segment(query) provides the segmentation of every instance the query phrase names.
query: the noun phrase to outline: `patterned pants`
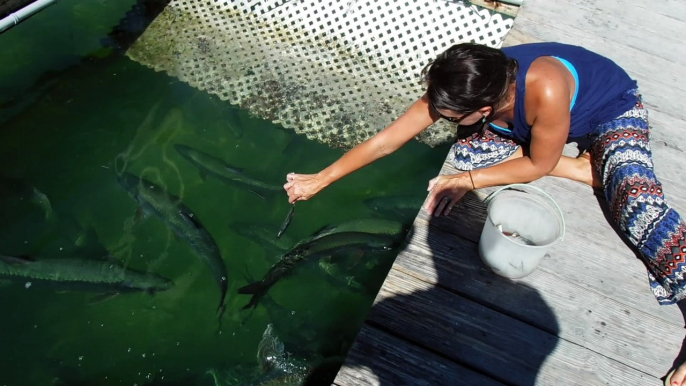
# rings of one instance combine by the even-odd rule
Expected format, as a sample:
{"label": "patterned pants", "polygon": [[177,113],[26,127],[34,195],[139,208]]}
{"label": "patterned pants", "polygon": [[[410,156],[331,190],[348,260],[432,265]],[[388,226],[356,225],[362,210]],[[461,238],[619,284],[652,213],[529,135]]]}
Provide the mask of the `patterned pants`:
{"label": "patterned pants", "polygon": [[[649,140],[648,115],[642,104],[639,94],[639,101],[634,108],[611,121],[597,126],[592,135],[591,155],[602,182],[604,194],[609,206],[613,221],[638,250],[643,261],[647,268],[650,285],[655,296],[660,304],[672,304],[686,297],[686,225],[678,213],[668,206],[660,183],[654,173]],[[472,137],[460,140],[452,147],[449,157],[455,167],[461,170],[470,170],[490,166],[511,156],[520,147],[516,143],[489,131],[482,136],[476,134]]]}

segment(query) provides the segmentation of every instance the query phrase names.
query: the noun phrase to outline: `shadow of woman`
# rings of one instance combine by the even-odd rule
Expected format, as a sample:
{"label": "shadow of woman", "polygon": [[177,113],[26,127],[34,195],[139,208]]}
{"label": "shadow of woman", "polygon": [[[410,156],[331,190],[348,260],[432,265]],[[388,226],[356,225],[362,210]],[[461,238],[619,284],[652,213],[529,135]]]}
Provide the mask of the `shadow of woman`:
{"label": "shadow of woman", "polygon": [[471,192],[454,208],[450,217],[432,217],[422,210],[415,221],[406,243],[397,257],[368,317],[334,383],[342,385],[535,385],[542,365],[557,345],[559,328],[556,317],[535,288],[494,275],[478,258],[477,242],[486,217],[485,204]]}

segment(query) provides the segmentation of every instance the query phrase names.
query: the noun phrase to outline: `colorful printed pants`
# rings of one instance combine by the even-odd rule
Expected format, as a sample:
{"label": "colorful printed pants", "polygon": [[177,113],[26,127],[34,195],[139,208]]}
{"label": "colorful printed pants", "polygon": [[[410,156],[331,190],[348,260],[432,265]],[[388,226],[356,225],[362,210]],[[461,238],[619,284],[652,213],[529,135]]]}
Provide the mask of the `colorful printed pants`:
{"label": "colorful printed pants", "polygon": [[[654,173],[649,140],[648,115],[642,104],[640,100],[635,107],[613,120],[598,126],[592,134],[591,157],[602,181],[604,194],[609,206],[613,220],[622,232],[640,252],[640,256],[647,267],[649,282],[655,296],[660,304],[672,304],[686,296],[686,225],[678,213],[668,206],[660,183]],[[470,170],[486,167],[506,159],[515,153],[519,147],[515,142],[489,131],[482,136],[478,134],[458,141],[452,148],[449,157],[455,167],[461,170]]]}

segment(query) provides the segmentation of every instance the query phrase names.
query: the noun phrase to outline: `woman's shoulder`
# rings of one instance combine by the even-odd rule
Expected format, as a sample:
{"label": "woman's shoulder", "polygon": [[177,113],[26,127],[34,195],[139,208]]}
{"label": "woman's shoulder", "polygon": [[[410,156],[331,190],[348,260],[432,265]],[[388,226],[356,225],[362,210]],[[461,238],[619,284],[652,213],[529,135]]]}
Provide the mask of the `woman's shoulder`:
{"label": "woman's shoulder", "polygon": [[531,105],[536,106],[548,107],[552,104],[556,104],[560,103],[568,105],[569,96],[572,92],[570,83],[569,74],[565,67],[557,60],[550,56],[542,56],[534,60],[531,64],[525,78],[526,99],[527,107]]}

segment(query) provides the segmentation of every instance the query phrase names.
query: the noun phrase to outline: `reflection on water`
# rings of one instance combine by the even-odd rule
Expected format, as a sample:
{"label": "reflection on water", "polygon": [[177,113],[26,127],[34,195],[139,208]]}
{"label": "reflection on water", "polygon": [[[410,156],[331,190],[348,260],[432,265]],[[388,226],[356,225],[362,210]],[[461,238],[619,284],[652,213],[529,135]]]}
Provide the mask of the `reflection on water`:
{"label": "reflection on water", "polygon": [[[397,247],[425,194],[426,183],[438,170],[447,149],[432,149],[416,143],[334,185],[313,200],[300,203],[284,236],[275,238],[290,206],[281,187],[288,172],[314,173],[342,155],[340,151],[312,142],[118,55],[101,53],[63,71],[63,63],[44,62],[41,77],[27,77],[28,87],[0,95],[0,102],[11,100],[11,114],[0,114],[0,299],[2,307],[0,385],[296,385],[317,374],[314,384],[328,383],[353,340],[397,252]],[[112,6],[77,1],[54,9],[66,14],[62,23],[72,23],[88,9],[89,21],[111,19]],[[41,39],[48,27],[38,18],[9,32]],[[7,48],[18,55],[38,56],[18,49],[26,39],[8,38]],[[78,39],[100,39],[103,27],[84,28]]]}

